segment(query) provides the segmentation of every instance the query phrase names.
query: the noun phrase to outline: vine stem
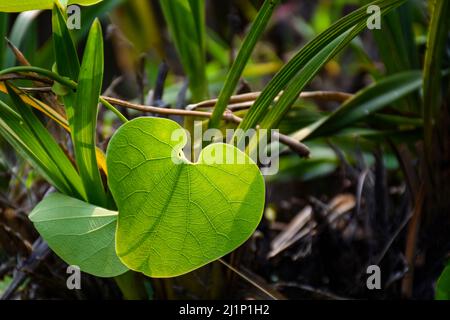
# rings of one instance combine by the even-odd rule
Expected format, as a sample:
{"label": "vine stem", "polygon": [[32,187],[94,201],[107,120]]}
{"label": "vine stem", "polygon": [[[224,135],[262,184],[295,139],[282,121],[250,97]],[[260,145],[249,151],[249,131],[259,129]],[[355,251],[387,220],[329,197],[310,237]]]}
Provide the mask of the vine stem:
{"label": "vine stem", "polygon": [[[349,99],[353,97],[353,94],[343,92],[335,91],[310,91],[300,93],[299,98],[308,99],[313,99],[325,101],[344,102]],[[241,109],[250,107],[256,100],[261,94],[261,92],[252,92],[244,94],[236,95],[231,97],[229,102],[228,109]],[[187,110],[194,110],[199,108],[203,108],[214,107],[218,101],[218,99],[210,99],[195,104],[191,104],[186,107]],[[282,95],[283,91],[276,97],[275,102]]]}
{"label": "vine stem", "polygon": [[[201,108],[214,107],[217,103],[218,99],[206,100],[196,104],[189,105],[184,109],[172,109],[136,104],[112,97],[100,96],[99,100],[105,107],[111,111],[124,123],[129,120],[113,105],[115,105],[144,112],[149,112],[164,115],[172,115],[197,117],[210,119],[214,113],[206,111],[197,111],[196,108]],[[0,76],[21,73],[32,73],[28,76],[36,78],[35,74],[39,74],[68,87],[75,91],[77,87],[77,83],[70,79],[61,76],[49,70],[37,67],[29,66],[17,66],[0,71]],[[233,114],[232,110],[238,110],[250,107],[262,92],[252,92],[244,94],[231,96],[229,109],[224,112],[222,116],[224,120],[239,124],[243,119]],[[299,95],[300,98],[306,98],[330,101],[343,102],[352,97],[351,94],[341,92],[323,91],[314,91],[312,92],[304,92]],[[308,157],[310,153],[309,148],[300,142],[288,136],[275,132],[274,137],[279,139],[280,142],[288,146],[289,148],[303,157]]]}
{"label": "vine stem", "polygon": [[[144,105],[132,103],[115,98],[105,97],[103,96],[102,98],[114,105],[132,109],[144,112],[148,112],[165,115],[173,115],[197,117],[207,118],[211,118],[212,112],[178,109],[170,109]],[[273,132],[273,137],[277,139],[302,157],[307,157],[310,155],[310,151],[308,147],[302,143],[286,135],[277,132]],[[224,120],[239,124],[243,119],[235,115],[230,111],[226,111],[222,116]]]}

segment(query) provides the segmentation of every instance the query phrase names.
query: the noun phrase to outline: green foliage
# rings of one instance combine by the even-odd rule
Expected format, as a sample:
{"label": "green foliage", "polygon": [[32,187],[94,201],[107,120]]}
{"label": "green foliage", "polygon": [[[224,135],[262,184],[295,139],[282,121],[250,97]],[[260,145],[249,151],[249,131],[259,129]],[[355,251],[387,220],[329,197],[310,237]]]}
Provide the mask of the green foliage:
{"label": "green foliage", "polygon": [[105,191],[99,171],[96,158],[96,136],[98,105],[102,86],[104,63],[103,42],[101,26],[98,20],[94,22],[89,34],[79,75],[77,91],[74,100],[74,108],[72,130],[72,136],[77,164],[82,179],[88,194],[88,199],[90,203],[102,206],[106,206],[107,201]]}
{"label": "green foliage", "polygon": [[303,89],[313,78],[319,71],[330,59],[347,45],[364,27],[365,23],[360,23],[357,27],[346,32],[334,39],[321,50],[318,54],[311,58],[297,75],[292,79],[291,83],[282,94],[280,98],[261,120],[260,127],[270,129],[277,126],[285,114],[298,97]]}
{"label": "green foliage", "polygon": [[[142,272],[153,277],[172,277],[186,273],[217,259],[235,249],[250,237],[261,219],[264,206],[264,181],[258,168],[246,155],[233,146],[226,144],[212,144],[203,150],[197,163],[190,163],[183,155],[182,148],[186,140],[185,132],[176,122],[158,118],[138,118],[123,125],[114,135],[107,149],[108,184],[120,211],[117,230],[117,252],[120,258],[130,269]],[[174,132],[181,132],[180,141],[171,140]],[[234,161],[226,163],[224,157],[230,157]]]}
{"label": "green foliage", "polygon": [[436,300],[450,300],[450,264],[446,266],[446,267],[440,276],[437,282],[436,288],[436,292],[435,296]]}
{"label": "green foliage", "polygon": [[126,267],[121,263],[116,254],[114,237],[118,212],[104,209],[59,193],[54,193],[46,197],[34,208],[29,217],[41,235],[56,254],[69,264],[79,266],[82,271],[101,277],[111,277],[119,275],[127,271]]}
{"label": "green foliage", "polygon": [[[28,107],[25,80],[15,85],[1,81],[0,88],[8,94],[0,100],[0,133],[33,167],[36,171],[60,192],[46,197],[29,215],[40,234],[57,254],[68,263],[80,266],[83,271],[102,277],[122,276],[116,280],[128,298],[146,297],[145,292],[136,289],[139,281],[128,268],[152,277],[173,277],[192,271],[231,252],[248,239],[260,222],[264,206],[265,184],[257,165],[244,153],[228,144],[212,144],[203,150],[196,164],[186,160],[182,150],[187,136],[177,123],[162,118],[139,118],[129,122],[120,112],[100,96],[104,73],[103,37],[99,20],[94,20],[124,1],[120,0],[104,1],[83,11],[82,29],[71,33],[67,28],[64,7],[70,3],[93,4],[99,1],[39,1],[11,1],[0,4],[0,11],[15,11],[52,8],[52,39],[42,46],[36,60],[30,59],[33,66],[13,67],[0,71],[0,75],[41,76],[55,81],[53,92],[39,91],[32,99],[56,98],[64,105],[67,121],[59,114],[71,136],[71,144],[61,147],[41,119]],[[363,140],[364,157],[372,152],[374,145],[385,145],[386,140],[406,144],[420,142],[423,125],[428,146],[442,104],[444,56],[449,24],[450,4],[446,1],[431,0],[432,13],[423,73],[419,70],[418,38],[411,12],[417,4],[403,0],[376,0],[358,9],[329,26],[347,5],[359,1],[319,1],[307,38],[311,40],[287,62],[262,90],[258,98],[234,114],[243,118],[238,129],[263,128],[278,128],[298,141],[307,141],[312,151],[312,160],[303,160],[292,154],[281,159],[281,172],[274,179],[283,179],[288,175],[304,181],[329,174],[337,168],[340,160],[328,144],[330,137],[345,154],[353,151],[355,138]],[[266,0],[257,14],[249,0],[245,15],[256,17],[230,69],[225,71],[229,58],[228,46],[211,29],[206,36],[205,0],[161,0],[160,4],[172,39],[188,79],[193,103],[206,99],[210,91],[219,92],[217,105],[206,104],[212,114],[208,127],[223,129],[236,126],[235,122],[224,124],[221,120],[245,68],[256,64],[249,59],[280,0]],[[304,89],[331,59],[339,60],[339,54],[349,45],[353,45],[367,69],[358,65],[358,71],[368,71],[376,81],[333,110],[324,112],[310,100],[307,112],[302,100],[295,104]],[[116,131],[108,147],[107,158],[108,190],[102,180],[96,146],[96,135],[100,132],[97,120],[99,102],[115,113],[125,124]],[[366,27],[368,5],[378,5],[384,16],[382,30],[374,32],[379,52],[387,73],[373,71],[378,67],[361,44],[353,42]],[[8,38],[29,58],[33,56],[37,44],[36,11],[18,14]],[[143,69],[156,73],[151,67],[157,64],[163,53],[159,28],[127,39],[135,46],[133,68],[140,53],[149,53],[154,46],[159,55],[157,61],[147,61]],[[143,23],[150,7],[141,2],[119,12],[130,25],[136,17]],[[447,266],[437,285],[436,299],[449,298],[449,270]],[[12,67],[17,59],[12,52],[6,52],[3,41],[0,50],[0,66]],[[120,42],[142,25],[147,29],[153,24],[139,23],[125,32],[111,32],[112,37],[121,37]],[[8,15],[0,12],[0,38],[8,34]],[[76,49],[89,31],[81,65]],[[273,49],[264,47],[262,56],[280,62]],[[210,163],[212,159],[222,159],[230,155],[236,158],[233,164]],[[169,90],[178,92],[178,84],[169,76]],[[183,132],[178,142],[172,139],[175,132]],[[147,91],[144,73],[143,78],[142,92]],[[69,159],[73,148],[76,165]],[[187,117],[186,124],[191,124],[195,117]],[[294,115],[287,114],[295,103]],[[424,116],[419,113],[423,101]],[[421,86],[424,100],[419,99]],[[323,32],[313,38],[316,31]]]}
{"label": "green foliage", "polygon": [[52,15],[53,45],[58,74],[76,81],[78,80],[80,69],[80,62],[75,47],[68,29],[67,24],[62,11],[56,4],[53,8]]}
{"label": "green foliage", "polygon": [[208,97],[208,87],[206,75],[205,38],[204,12],[205,0],[170,0],[172,1],[161,0],[160,4],[174,43],[179,55],[184,69],[188,77],[191,91],[194,101],[200,101]]}
{"label": "green foliage", "polygon": [[[18,12],[32,10],[51,9],[57,0],[9,0],[7,1],[3,1],[0,4],[0,12]],[[61,3],[71,4],[90,5],[103,1],[101,0],[58,0]]]}
{"label": "green foliage", "polygon": [[240,77],[258,40],[262,34],[274,10],[278,4],[280,0],[266,0],[257,15],[247,36],[238,52],[236,59],[227,75],[224,85],[219,95],[217,104],[216,105],[212,116],[209,123],[209,127],[212,128],[217,127],[228,104],[229,100],[237,85]]}
{"label": "green foliage", "polygon": [[434,124],[440,112],[442,97],[442,86],[441,82],[442,74],[441,70],[447,41],[447,37],[450,26],[450,1],[444,1],[434,0],[432,3],[432,15],[427,43],[427,49],[425,57],[424,68],[423,96],[424,114],[425,144],[427,148],[430,148]]}
{"label": "green foliage", "polygon": [[[7,13],[1,13],[0,11],[0,39],[5,39],[3,38],[7,35],[8,27],[9,17]],[[5,41],[0,41],[0,68],[4,68],[3,67],[5,63],[6,51],[5,49],[6,45]]]}
{"label": "green foliage", "polygon": [[[312,62],[315,56],[321,53],[328,59],[344,48],[344,43],[336,42],[335,39],[352,29],[351,36],[345,38],[344,42],[351,40],[350,37],[355,37],[364,27],[367,17],[367,6],[362,7],[336,22],[326,30],[312,40],[297,53],[275,76],[264,89],[261,94],[251,108],[238,128],[245,130],[254,127],[264,118],[267,127],[280,121],[278,115],[284,114],[287,108],[292,104],[294,93],[296,98],[300,93],[304,86],[317,72],[320,66],[325,64],[327,60]],[[374,5],[378,5],[384,14],[389,12],[404,2],[406,0],[385,0],[383,1],[375,1],[370,4]],[[275,99],[284,88],[288,88],[289,92],[284,94],[286,98],[281,99],[278,103],[283,105],[280,111],[274,106],[273,111],[268,114],[267,112]],[[334,50],[327,54],[322,52],[330,50],[329,44],[334,41]],[[308,63],[310,67],[306,73],[301,72]],[[301,79],[301,83],[295,83]],[[295,90],[290,87],[294,86]]]}
{"label": "green foliage", "polygon": [[320,119],[309,126],[292,135],[295,139],[302,140],[323,136],[329,136],[339,131],[352,125],[373,113],[393,103],[402,97],[410,93],[419,89],[422,84],[422,75],[420,71],[409,71],[385,78],[363,90],[350,99],[331,114]]}
{"label": "green foliage", "polygon": [[[15,111],[2,101],[0,101],[0,133],[16,150],[20,154],[31,163],[36,170],[54,186],[60,191],[73,196],[77,196],[83,198],[85,192],[79,178],[75,173],[72,165],[59,148],[57,144],[49,134],[44,132],[42,126],[35,117],[30,109],[24,105],[14,92],[10,90],[11,97],[14,104],[20,113]],[[62,164],[62,167],[57,166]]]}
{"label": "green foliage", "polygon": [[[27,45],[34,42],[29,36],[33,33],[32,28],[38,15],[39,15],[39,11],[33,11],[31,12],[24,12],[19,14],[15,20],[9,35],[8,36],[9,40],[18,48],[24,51]],[[6,49],[5,54],[6,58],[5,65],[6,67],[10,67],[14,65],[16,59],[12,51]]]}
{"label": "green foliage", "polygon": [[86,199],[86,192],[82,185],[80,177],[70,161],[59,146],[54,139],[28,106],[25,105],[21,99],[12,88],[8,85],[8,92],[14,105],[18,111],[27,127],[29,128],[31,132],[36,138],[38,142],[38,145],[42,146],[50,159],[52,159],[61,179],[66,185],[69,194],[81,199]]}

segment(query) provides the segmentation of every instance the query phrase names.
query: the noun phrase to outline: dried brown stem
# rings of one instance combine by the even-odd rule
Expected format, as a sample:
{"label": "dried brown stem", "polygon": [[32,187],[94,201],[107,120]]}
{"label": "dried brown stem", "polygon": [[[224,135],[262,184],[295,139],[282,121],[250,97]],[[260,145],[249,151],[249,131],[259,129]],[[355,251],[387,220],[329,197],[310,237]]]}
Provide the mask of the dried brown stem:
{"label": "dried brown stem", "polygon": [[[354,96],[351,94],[342,92],[330,91],[312,91],[310,92],[302,92],[299,96],[299,98],[320,100],[325,101],[344,102]],[[250,107],[259,96],[260,96],[261,92],[252,92],[248,93],[232,96],[230,99],[229,104],[229,110],[240,109],[244,109]],[[199,108],[203,108],[214,107],[219,99],[212,99],[210,100],[206,100],[199,103],[189,105],[185,108],[189,110],[194,110]],[[275,99],[277,100],[283,92]]]}
{"label": "dried brown stem", "polygon": [[[144,112],[148,112],[163,115],[170,115],[187,116],[205,118],[211,118],[213,112],[198,111],[194,110],[174,109],[163,108],[132,103],[120,99],[102,96],[103,99],[114,105],[132,109]],[[279,133],[273,133],[274,137],[287,146],[302,157],[308,157],[310,153],[309,148],[305,145],[290,137]],[[239,124],[243,119],[233,114],[231,111],[227,110],[223,115],[223,119],[230,122]]]}

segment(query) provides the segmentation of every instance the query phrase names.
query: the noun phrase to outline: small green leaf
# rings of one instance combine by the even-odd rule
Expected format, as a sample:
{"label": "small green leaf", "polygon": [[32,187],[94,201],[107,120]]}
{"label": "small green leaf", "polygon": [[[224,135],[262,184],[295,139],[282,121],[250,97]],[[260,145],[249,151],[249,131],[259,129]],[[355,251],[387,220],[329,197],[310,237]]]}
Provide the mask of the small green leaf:
{"label": "small green leaf", "polygon": [[[0,4],[0,12],[19,12],[31,10],[36,10],[51,9],[57,0],[9,0],[7,1],[2,1]],[[103,0],[72,0],[67,2],[69,4],[90,5],[98,3]]]}
{"label": "small green leaf", "polygon": [[[118,225],[116,239],[118,256],[130,269],[142,272],[150,277],[172,277],[189,272],[221,257],[235,249],[250,237],[260,221],[264,207],[265,191],[264,180],[258,168],[243,152],[228,144],[212,144],[203,150],[197,163],[191,163],[185,159],[182,149],[186,138],[185,131],[176,123],[170,120],[159,118],[138,118],[123,125],[112,138],[107,150],[108,183],[119,210]],[[174,141],[171,137],[178,132],[182,141]],[[224,157],[230,157],[232,163],[224,163]]]}
{"label": "small green leaf", "polygon": [[89,202],[101,206],[106,206],[106,196],[96,159],[96,129],[99,99],[102,86],[104,66],[103,40],[101,26],[97,19],[91,28],[85,49],[79,77],[77,91],[75,96],[72,135],[77,165],[88,195]]}
{"label": "small green leaf", "polygon": [[450,300],[450,264],[448,264],[440,276],[437,283],[436,288],[435,299],[438,300]]}
{"label": "small green leaf", "polygon": [[68,264],[79,266],[82,271],[101,277],[114,277],[127,271],[126,267],[121,263],[116,254],[114,237],[118,212],[110,211],[58,193],[54,193],[46,197],[34,208],[29,217],[38,231],[52,250]]}

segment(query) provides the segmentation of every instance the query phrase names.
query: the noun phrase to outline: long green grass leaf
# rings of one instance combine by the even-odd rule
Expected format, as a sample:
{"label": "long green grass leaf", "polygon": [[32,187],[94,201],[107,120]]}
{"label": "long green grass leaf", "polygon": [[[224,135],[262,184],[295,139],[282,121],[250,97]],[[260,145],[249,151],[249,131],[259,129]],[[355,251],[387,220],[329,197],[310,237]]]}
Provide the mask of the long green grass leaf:
{"label": "long green grass leaf", "polygon": [[303,69],[298,73],[290,83],[279,99],[263,118],[260,124],[260,128],[270,129],[278,125],[285,113],[289,110],[290,106],[294,103],[303,89],[329,60],[346,46],[365,26],[365,22],[342,34],[331,42],[307,63]]}
{"label": "long green grass leaf", "polygon": [[228,102],[236,87],[244,69],[257,42],[264,30],[276,6],[281,1],[277,0],[266,0],[259,11],[257,16],[237,55],[236,59],[227,75],[224,85],[220,93],[212,116],[209,123],[209,127],[212,128],[217,127],[227,106]]}
{"label": "long green grass leaf", "polygon": [[58,190],[63,193],[67,194],[71,194],[72,190],[51,158],[30,129],[25,123],[18,113],[17,113],[2,101],[0,101],[0,133],[22,157],[28,161],[38,173]]}
{"label": "long green grass leaf", "polygon": [[51,135],[35,115],[31,109],[25,105],[25,104],[13,88],[7,85],[8,93],[14,105],[17,109],[23,120],[30,129],[40,144],[45,150],[56,166],[62,177],[63,177],[71,191],[69,194],[70,195],[79,199],[86,199],[86,193],[80,177],[70,161]]}
{"label": "long green grass leaf", "polygon": [[[312,40],[295,55],[275,76],[269,83],[258,98],[241,123],[239,128],[245,130],[256,126],[259,121],[266,114],[267,110],[280,92],[284,89],[301,69],[303,69],[304,65],[322,50],[327,45],[337,37],[368,18],[366,11],[369,4],[351,13],[338,21]],[[384,14],[395,8],[407,0],[379,0],[371,3],[370,5],[378,5]]]}
{"label": "long green grass leaf", "polygon": [[75,155],[79,171],[87,192],[89,202],[101,206],[106,205],[106,196],[105,191],[99,171],[96,159],[95,143],[96,139],[96,129],[99,98],[102,86],[104,66],[103,37],[100,23],[97,19],[92,26],[86,45],[80,72],[74,106],[73,125],[72,137],[74,145]]}
{"label": "long green grass leaf", "polygon": [[422,75],[420,71],[409,71],[388,77],[362,90],[351,99],[346,102],[330,115],[319,120],[307,127],[293,134],[292,137],[297,140],[313,139],[317,137],[330,135],[350,125],[391,104],[410,93],[420,89],[422,82]]}
{"label": "long green grass leaf", "polygon": [[53,43],[56,62],[58,73],[62,76],[67,77],[75,81],[78,79],[80,68],[80,62],[73,42],[67,27],[67,23],[59,6],[55,5],[53,8],[52,15]]}
{"label": "long green grass leaf", "polygon": [[[73,42],[68,29],[66,21],[59,6],[55,4],[53,8],[52,15],[53,46],[57,70],[59,75],[66,77],[77,82],[79,76],[80,68],[80,62]],[[74,125],[73,121],[74,111],[74,104],[75,96],[73,92],[70,92],[63,97],[64,104],[69,125],[73,133],[74,130]]]}
{"label": "long green grass leaf", "polygon": [[6,43],[4,39],[7,34],[8,30],[8,26],[9,16],[7,13],[1,13],[0,11],[0,68],[3,68],[5,62],[6,50],[5,52]]}
{"label": "long green grass leaf", "polygon": [[200,27],[196,21],[198,19],[204,20],[204,0],[170,0],[172,1],[161,0],[160,4],[171,35],[181,60],[184,69],[189,79],[189,85],[194,100],[198,101],[202,100],[208,96],[208,88],[206,74],[205,51],[205,42],[204,27]]}
{"label": "long green grass leaf", "polygon": [[445,51],[445,47],[448,37],[448,33],[450,25],[450,1],[434,0],[432,3],[432,15],[427,43],[427,50],[425,55],[424,72],[423,92],[425,143],[426,147],[431,146],[432,135],[434,124],[438,116],[441,107],[442,95],[442,86],[441,82],[442,76],[441,68]]}
{"label": "long green grass leaf", "polygon": [[[382,20],[382,28],[373,30],[374,39],[381,59],[385,66],[386,71],[386,75],[391,75],[410,70],[414,70],[420,68],[418,54],[418,50],[416,46],[413,30],[413,10],[416,5],[425,6],[425,3],[420,2],[416,3],[409,1],[402,5],[396,10],[386,15]],[[399,100],[394,107],[399,110],[418,113],[420,110],[420,100],[418,92],[416,95],[409,95],[404,99]]]}

